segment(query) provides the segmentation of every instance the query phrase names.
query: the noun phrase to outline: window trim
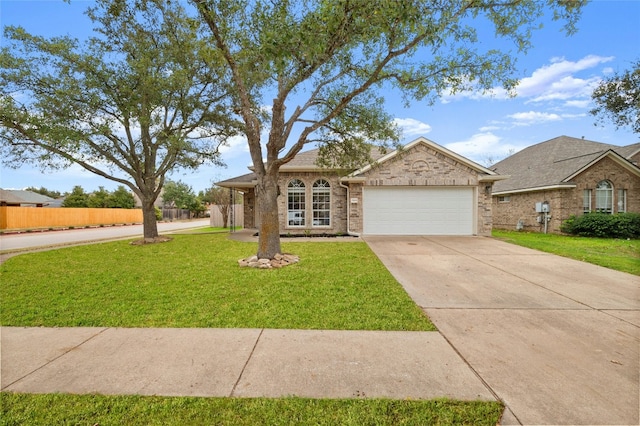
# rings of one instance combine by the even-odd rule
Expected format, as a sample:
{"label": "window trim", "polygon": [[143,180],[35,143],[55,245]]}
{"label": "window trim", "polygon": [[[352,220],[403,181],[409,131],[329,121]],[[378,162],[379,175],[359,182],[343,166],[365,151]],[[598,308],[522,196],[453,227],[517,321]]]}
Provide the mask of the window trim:
{"label": "window trim", "polygon": [[627,190],[625,189],[618,189],[617,194],[618,199],[616,204],[618,213],[623,213],[627,212]]}
{"label": "window trim", "polygon": [[[292,228],[304,228],[306,225],[306,185],[301,179],[295,178],[289,181],[287,185],[287,207],[286,226]],[[291,208],[295,206],[299,208]],[[294,214],[293,219],[292,218],[292,213]]]}
{"label": "window trim", "polygon": [[[332,188],[328,179],[320,178],[315,180],[312,186],[311,208],[312,216],[311,226],[315,228],[330,228],[332,225],[332,215],[331,211],[332,205]],[[319,214],[323,213],[327,216],[317,219],[316,214]],[[326,197],[326,201],[316,199],[317,196]],[[320,220],[328,222],[325,224],[316,224],[316,221],[320,221]],[[323,204],[323,208],[319,208],[319,204]],[[319,186],[322,182],[323,186]],[[329,206],[324,206],[326,204]]]}
{"label": "window trim", "polygon": [[[613,185],[610,181],[605,179],[600,181],[596,186],[595,193],[595,211],[601,213],[612,214],[614,210],[613,199],[614,189]],[[604,184],[607,186],[603,188]],[[601,206],[604,204],[604,207]]]}
{"label": "window trim", "polygon": [[584,189],[583,192],[583,214],[591,213],[592,209],[592,189]]}

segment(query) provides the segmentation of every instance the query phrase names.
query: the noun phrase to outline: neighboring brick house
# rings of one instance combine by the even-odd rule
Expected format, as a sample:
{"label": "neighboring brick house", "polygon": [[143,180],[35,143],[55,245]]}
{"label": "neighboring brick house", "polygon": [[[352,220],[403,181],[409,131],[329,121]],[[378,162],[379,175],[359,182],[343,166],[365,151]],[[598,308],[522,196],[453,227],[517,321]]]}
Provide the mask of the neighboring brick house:
{"label": "neighboring brick house", "polygon": [[571,216],[598,211],[607,213],[630,212],[640,212],[640,143],[620,147],[566,136],[562,136],[529,147],[499,162],[490,168],[497,173],[511,176],[508,180],[497,182],[493,189],[493,228],[544,231],[544,213],[537,212],[536,203],[547,203],[548,211],[547,232],[559,233],[562,222]]}
{"label": "neighboring brick house", "polygon": [[[322,168],[316,164],[318,149],[300,153],[290,162],[280,167],[278,202],[281,234],[290,234],[419,235],[490,235],[492,226],[491,192],[494,181],[506,178],[424,138],[419,138],[400,149],[384,155],[376,150],[372,152],[373,163],[347,174],[338,170]],[[258,201],[255,195],[256,175],[252,173],[217,183],[223,187],[232,188],[243,192],[245,228],[258,228],[255,205]]]}

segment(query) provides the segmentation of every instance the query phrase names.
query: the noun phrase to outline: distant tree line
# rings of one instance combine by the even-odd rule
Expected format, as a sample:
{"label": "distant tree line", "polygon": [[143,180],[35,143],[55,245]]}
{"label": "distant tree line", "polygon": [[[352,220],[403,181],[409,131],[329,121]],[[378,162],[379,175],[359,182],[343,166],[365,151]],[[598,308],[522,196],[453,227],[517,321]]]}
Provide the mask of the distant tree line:
{"label": "distant tree line", "polygon": [[73,187],[72,192],[63,194],[58,191],[48,189],[44,187],[37,188],[33,187],[26,188],[27,190],[56,199],[65,196],[64,200],[60,207],[93,208],[119,208],[130,209],[135,208],[135,200],[131,192],[126,189],[123,185],[118,186],[117,189],[111,192],[100,186],[98,190],[88,193],[80,186],[78,185]]}
{"label": "distant tree line", "polygon": [[[167,181],[164,186],[162,196],[163,207],[189,210],[193,217],[202,217],[206,211],[209,205],[216,205],[222,214],[226,228],[231,207],[231,195],[229,189],[220,187],[213,184],[208,188],[195,193],[191,186],[181,181]],[[79,185],[73,187],[72,192],[64,193],[42,187],[29,187],[27,190],[56,199],[65,197],[61,207],[115,208],[135,208],[135,200],[132,194],[121,184],[115,191],[111,192],[100,186],[98,190],[91,192],[87,192]],[[242,204],[242,198],[241,194],[236,193],[233,200],[235,204]]]}

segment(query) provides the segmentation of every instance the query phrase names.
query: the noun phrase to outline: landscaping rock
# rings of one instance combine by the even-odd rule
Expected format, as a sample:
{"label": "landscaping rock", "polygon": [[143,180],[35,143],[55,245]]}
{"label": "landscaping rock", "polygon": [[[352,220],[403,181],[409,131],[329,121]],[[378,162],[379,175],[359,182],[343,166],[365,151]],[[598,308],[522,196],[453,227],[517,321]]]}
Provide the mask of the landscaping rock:
{"label": "landscaping rock", "polygon": [[279,268],[293,264],[299,262],[299,256],[291,254],[276,254],[273,259],[260,259],[255,255],[248,258],[238,260],[239,267],[249,267],[261,269],[266,269]]}

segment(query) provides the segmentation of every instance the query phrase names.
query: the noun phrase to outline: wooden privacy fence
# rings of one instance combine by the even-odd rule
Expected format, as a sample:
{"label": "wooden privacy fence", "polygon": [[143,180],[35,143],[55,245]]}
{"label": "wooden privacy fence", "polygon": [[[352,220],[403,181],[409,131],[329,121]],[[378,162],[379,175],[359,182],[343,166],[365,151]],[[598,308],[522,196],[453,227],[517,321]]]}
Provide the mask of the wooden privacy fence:
{"label": "wooden privacy fence", "polygon": [[0,211],[0,230],[71,227],[95,226],[104,225],[122,224],[143,223],[142,209],[119,209],[97,208],[51,208],[19,207],[1,206]]}
{"label": "wooden privacy fence", "polygon": [[[210,205],[210,226],[215,227],[220,227],[224,226],[223,217],[217,205]],[[243,205],[233,205],[234,223],[235,227],[244,227],[244,212]],[[227,226],[231,226],[231,223],[227,223]],[[231,219],[230,215],[229,222]]]}

